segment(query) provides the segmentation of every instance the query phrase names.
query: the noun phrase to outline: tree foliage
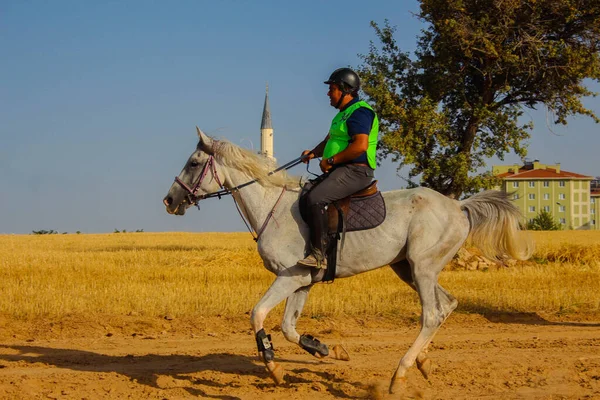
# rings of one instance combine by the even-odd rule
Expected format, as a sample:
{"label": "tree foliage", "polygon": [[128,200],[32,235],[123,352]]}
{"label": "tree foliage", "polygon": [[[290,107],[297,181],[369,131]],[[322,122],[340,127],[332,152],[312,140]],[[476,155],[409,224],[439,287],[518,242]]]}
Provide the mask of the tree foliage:
{"label": "tree foliage", "polygon": [[57,234],[60,232],[53,230],[34,230],[33,229],[32,234],[37,235],[56,234]]}
{"label": "tree foliage", "polygon": [[595,94],[584,85],[584,79],[600,80],[600,2],[596,0],[422,0],[418,17],[426,26],[418,40],[418,46],[413,56],[401,50],[394,39],[395,30],[386,19],[383,26],[371,23],[380,42],[380,48],[372,42],[368,55],[361,55],[363,63],[358,69],[363,81],[363,91],[373,102],[380,119],[382,157],[389,156],[401,166],[410,166],[408,180],[416,186],[415,178],[420,176],[420,184],[454,197],[491,187],[497,183],[490,173],[476,174],[488,158],[495,156],[501,159],[511,151],[522,157],[526,155],[525,139],[529,139],[532,123],[519,121],[524,109],[544,105],[554,115],[555,123],[566,124],[569,115],[586,115],[600,122],[595,114],[583,106],[581,98]]}
{"label": "tree foliage", "polygon": [[561,230],[562,228],[561,224],[556,221],[550,213],[542,210],[532,221],[527,224],[527,229],[532,230],[548,231]]}

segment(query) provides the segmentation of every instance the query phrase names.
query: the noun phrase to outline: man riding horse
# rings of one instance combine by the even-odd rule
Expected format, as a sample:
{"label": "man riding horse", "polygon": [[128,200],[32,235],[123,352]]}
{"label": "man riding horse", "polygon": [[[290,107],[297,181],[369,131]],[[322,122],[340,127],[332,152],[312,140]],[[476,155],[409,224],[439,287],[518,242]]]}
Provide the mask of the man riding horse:
{"label": "man riding horse", "polygon": [[327,268],[326,251],[328,246],[327,223],[327,206],[333,202],[339,200],[367,187],[373,179],[376,166],[376,152],[379,122],[376,114],[369,104],[359,99],[360,80],[358,75],[350,68],[338,68],[324,83],[329,85],[328,95],[331,106],[339,110],[338,114],[333,118],[330,129],[325,139],[312,150],[303,151],[302,156],[305,163],[316,157],[322,157],[320,167],[324,174],[315,187],[307,194],[306,202],[310,231],[311,253],[305,258],[297,262],[302,265],[319,268]]}

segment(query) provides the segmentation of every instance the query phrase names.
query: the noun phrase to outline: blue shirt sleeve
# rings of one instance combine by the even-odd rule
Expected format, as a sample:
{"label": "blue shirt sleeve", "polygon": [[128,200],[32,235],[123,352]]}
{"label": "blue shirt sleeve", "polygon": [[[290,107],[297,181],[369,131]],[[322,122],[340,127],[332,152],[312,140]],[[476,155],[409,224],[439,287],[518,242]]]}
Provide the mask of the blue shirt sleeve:
{"label": "blue shirt sleeve", "polygon": [[369,109],[364,107],[360,107],[353,112],[346,122],[348,129],[348,133],[350,137],[354,136],[356,134],[369,134],[371,130],[374,118],[374,113]]}
{"label": "blue shirt sleeve", "polygon": [[[351,138],[355,135],[360,134],[364,134],[369,135],[371,130],[374,118],[374,112],[364,107],[360,107],[353,112],[346,122],[348,129],[348,133]],[[360,163],[364,164],[368,163],[366,152],[351,161],[351,163]]]}

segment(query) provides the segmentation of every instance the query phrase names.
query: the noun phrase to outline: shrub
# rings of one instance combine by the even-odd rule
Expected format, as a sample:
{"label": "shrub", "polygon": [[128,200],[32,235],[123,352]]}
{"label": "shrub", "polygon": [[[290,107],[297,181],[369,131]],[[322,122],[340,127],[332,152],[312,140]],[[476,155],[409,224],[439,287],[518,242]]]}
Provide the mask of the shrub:
{"label": "shrub", "polygon": [[553,217],[550,213],[542,210],[532,221],[527,224],[527,229],[531,230],[550,231],[561,230],[562,228],[560,224]]}

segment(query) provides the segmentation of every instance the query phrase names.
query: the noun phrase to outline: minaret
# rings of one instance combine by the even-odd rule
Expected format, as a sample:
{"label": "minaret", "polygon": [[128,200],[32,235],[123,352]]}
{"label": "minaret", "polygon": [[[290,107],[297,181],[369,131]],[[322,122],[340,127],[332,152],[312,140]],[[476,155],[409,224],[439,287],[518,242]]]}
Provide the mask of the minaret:
{"label": "minaret", "polygon": [[271,120],[270,110],[268,98],[268,83],[266,86],[266,92],[261,125],[261,149],[260,153],[270,158],[274,158],[273,151],[273,130]]}

